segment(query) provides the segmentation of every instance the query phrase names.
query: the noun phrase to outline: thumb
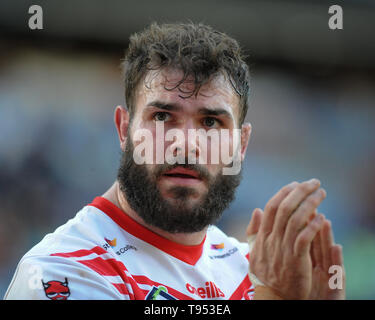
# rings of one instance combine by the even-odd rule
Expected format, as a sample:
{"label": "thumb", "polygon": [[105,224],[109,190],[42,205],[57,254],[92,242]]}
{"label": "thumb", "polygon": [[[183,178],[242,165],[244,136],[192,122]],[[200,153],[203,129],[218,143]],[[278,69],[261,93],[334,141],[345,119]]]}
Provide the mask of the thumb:
{"label": "thumb", "polygon": [[253,211],[251,219],[247,227],[246,231],[247,237],[254,235],[257,233],[261,224],[262,216],[263,212],[261,209],[257,208]]}

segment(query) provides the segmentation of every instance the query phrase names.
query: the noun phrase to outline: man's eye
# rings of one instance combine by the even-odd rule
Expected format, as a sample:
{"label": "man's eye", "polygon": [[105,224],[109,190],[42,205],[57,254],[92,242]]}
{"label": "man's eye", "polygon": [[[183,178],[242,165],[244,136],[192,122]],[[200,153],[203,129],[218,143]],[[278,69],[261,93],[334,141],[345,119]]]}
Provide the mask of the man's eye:
{"label": "man's eye", "polygon": [[169,119],[170,115],[168,113],[164,112],[157,112],[153,115],[153,119],[156,121],[167,121]]}
{"label": "man's eye", "polygon": [[207,127],[213,127],[221,123],[215,118],[209,117],[205,117],[203,121],[203,125]]}

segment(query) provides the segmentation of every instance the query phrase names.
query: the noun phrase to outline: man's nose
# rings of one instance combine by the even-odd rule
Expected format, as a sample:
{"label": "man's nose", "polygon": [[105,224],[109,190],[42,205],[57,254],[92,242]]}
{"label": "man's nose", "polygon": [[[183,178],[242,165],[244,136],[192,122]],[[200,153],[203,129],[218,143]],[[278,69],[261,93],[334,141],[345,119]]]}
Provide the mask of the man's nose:
{"label": "man's nose", "polygon": [[184,121],[183,125],[178,128],[181,130],[182,136],[177,136],[173,145],[173,153],[174,157],[178,157],[180,155],[184,154],[185,157],[192,160],[195,164],[195,159],[199,159],[201,152],[198,135],[197,136],[198,129],[194,123],[193,119],[189,119]]}

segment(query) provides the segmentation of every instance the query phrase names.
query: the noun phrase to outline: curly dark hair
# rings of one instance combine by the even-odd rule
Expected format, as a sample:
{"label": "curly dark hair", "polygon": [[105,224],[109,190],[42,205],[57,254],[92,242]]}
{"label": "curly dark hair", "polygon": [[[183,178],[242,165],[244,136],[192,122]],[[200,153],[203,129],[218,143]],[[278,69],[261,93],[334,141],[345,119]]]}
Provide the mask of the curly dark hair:
{"label": "curly dark hair", "polygon": [[249,84],[250,76],[248,67],[241,49],[237,41],[224,33],[215,30],[211,27],[200,23],[191,23],[161,24],[153,23],[143,31],[133,34],[130,38],[130,43],[122,63],[124,81],[125,85],[125,101],[131,117],[134,111],[135,88],[150,70],[157,70],[167,67],[177,68],[183,72],[183,77],[175,87],[164,89],[171,90],[179,87],[188,77],[192,77],[194,81],[194,89],[190,92],[180,90],[184,99],[197,94],[202,86],[221,73],[229,80],[233,88],[240,98],[240,110],[239,123],[242,124],[247,112],[249,101]]}

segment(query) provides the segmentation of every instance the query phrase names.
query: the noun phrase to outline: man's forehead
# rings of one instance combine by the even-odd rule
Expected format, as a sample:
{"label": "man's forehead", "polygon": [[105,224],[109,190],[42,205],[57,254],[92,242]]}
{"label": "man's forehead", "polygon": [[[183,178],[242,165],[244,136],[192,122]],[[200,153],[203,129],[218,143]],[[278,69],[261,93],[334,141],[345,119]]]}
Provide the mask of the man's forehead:
{"label": "man's forehead", "polygon": [[230,82],[224,75],[220,73],[207,83],[201,86],[196,96],[194,90],[196,85],[194,79],[190,76],[180,83],[183,78],[183,71],[174,69],[163,69],[161,70],[151,70],[146,76],[143,82],[141,82],[137,89],[137,95],[136,100],[138,105],[146,105],[150,102],[156,100],[162,100],[167,103],[172,102],[179,102],[183,105],[192,103],[198,105],[207,104],[207,107],[213,107],[218,106],[227,108],[238,120],[239,106],[240,101],[238,95],[234,90]]}

